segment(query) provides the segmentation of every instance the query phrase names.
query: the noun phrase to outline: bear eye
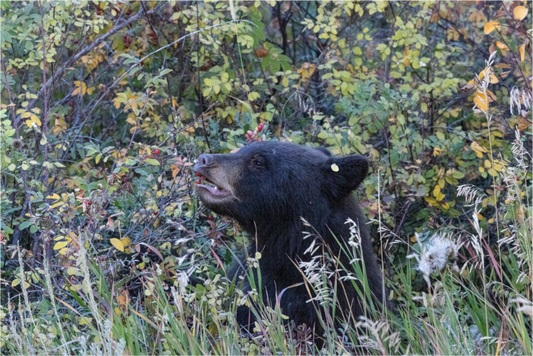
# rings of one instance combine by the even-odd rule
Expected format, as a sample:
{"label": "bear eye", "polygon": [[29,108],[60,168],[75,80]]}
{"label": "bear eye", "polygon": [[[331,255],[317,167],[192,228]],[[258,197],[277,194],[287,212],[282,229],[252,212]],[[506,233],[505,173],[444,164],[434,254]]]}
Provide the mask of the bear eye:
{"label": "bear eye", "polygon": [[264,159],[260,156],[254,156],[251,161],[252,166],[255,168],[263,168],[265,165]]}

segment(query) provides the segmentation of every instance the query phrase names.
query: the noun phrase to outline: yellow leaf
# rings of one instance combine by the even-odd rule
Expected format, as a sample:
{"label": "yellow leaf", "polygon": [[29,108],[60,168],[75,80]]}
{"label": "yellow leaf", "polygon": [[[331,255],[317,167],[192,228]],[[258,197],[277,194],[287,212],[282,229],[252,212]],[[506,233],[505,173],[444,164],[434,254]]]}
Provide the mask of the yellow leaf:
{"label": "yellow leaf", "polygon": [[31,121],[35,123],[39,126],[41,126],[42,125],[40,119],[35,115],[31,115],[31,118],[30,116]]}
{"label": "yellow leaf", "polygon": [[472,142],[471,147],[476,153],[476,154],[480,159],[483,155],[481,154],[489,152],[484,148],[482,147],[476,142]]}
{"label": "yellow leaf", "polygon": [[87,317],[80,317],[79,321],[79,325],[89,325],[91,323],[92,319],[93,318]]}
{"label": "yellow leaf", "polygon": [[503,162],[498,160],[494,160],[492,165],[495,170],[499,172],[501,172],[503,168]]}
{"label": "yellow leaf", "polygon": [[490,223],[494,223],[494,219],[492,218],[487,221]]}
{"label": "yellow leaf", "polygon": [[51,199],[55,200],[60,199],[60,196],[57,194],[55,193],[52,195],[47,196],[47,199]]}
{"label": "yellow leaf", "polygon": [[122,252],[124,252],[124,246],[122,242],[119,239],[113,238],[111,239],[110,240],[111,244],[117,249],[121,251]]}
{"label": "yellow leaf", "polygon": [[484,33],[488,35],[491,32],[495,29],[500,27],[500,25],[498,22],[494,21],[490,21],[485,25],[484,29]]}
{"label": "yellow leaf", "polygon": [[474,98],[474,102],[477,107],[478,108],[483,111],[485,112],[488,110],[489,106],[488,100],[486,94],[481,92],[477,92],[475,97]]}
{"label": "yellow leaf", "polygon": [[513,12],[515,19],[520,20],[524,19],[527,15],[528,14],[528,10],[526,7],[522,6],[518,6],[516,7],[515,7]]}
{"label": "yellow leaf", "polygon": [[79,273],[81,271],[78,268],[74,267],[69,267],[66,272],[67,272],[68,275],[74,275]]}
{"label": "yellow leaf", "polygon": [[120,240],[124,247],[126,247],[130,245],[132,241],[131,240],[130,238],[126,236],[127,237],[125,237],[121,239]]}
{"label": "yellow leaf", "polygon": [[80,81],[74,81],[75,86],[76,84],[76,89],[74,90],[72,94],[73,96],[78,95],[82,96],[86,94],[87,88],[85,83]]}
{"label": "yellow leaf", "polygon": [[525,57],[525,49],[526,43],[523,43],[519,48],[520,55],[521,61],[524,61]]}
{"label": "yellow leaf", "polygon": [[31,116],[32,114],[30,112],[26,112],[22,114],[21,117],[22,118],[27,118]]}
{"label": "yellow leaf", "polygon": [[337,172],[339,171],[339,168],[335,163],[331,165],[331,167],[332,171]]}
{"label": "yellow leaf", "polygon": [[441,193],[441,187],[438,185],[436,185],[434,189],[433,194],[434,197],[438,197]]}
{"label": "yellow leaf", "polygon": [[53,249],[55,250],[59,250],[67,246],[68,245],[68,241],[60,241],[62,242],[58,242],[55,244]]}

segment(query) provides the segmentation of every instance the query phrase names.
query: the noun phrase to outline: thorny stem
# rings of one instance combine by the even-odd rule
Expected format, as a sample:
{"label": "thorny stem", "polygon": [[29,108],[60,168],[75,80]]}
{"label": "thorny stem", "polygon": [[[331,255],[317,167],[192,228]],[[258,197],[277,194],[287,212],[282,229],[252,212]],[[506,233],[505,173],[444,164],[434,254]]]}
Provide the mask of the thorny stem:
{"label": "thorny stem", "polygon": [[[44,102],[44,106],[42,128],[43,132],[42,135],[46,142],[44,145],[44,161],[46,162],[48,159],[48,144],[47,137],[48,129],[47,131],[48,123],[48,118],[47,95],[47,87],[45,84],[43,87]],[[46,83],[46,45],[44,25],[43,21],[43,17],[42,0],[40,2],[41,24],[41,29],[40,27],[43,42],[42,45],[43,57],[42,61],[43,67],[43,83]],[[48,165],[45,170],[45,175],[44,180],[47,192],[48,191],[49,181],[48,183],[49,172]]]}

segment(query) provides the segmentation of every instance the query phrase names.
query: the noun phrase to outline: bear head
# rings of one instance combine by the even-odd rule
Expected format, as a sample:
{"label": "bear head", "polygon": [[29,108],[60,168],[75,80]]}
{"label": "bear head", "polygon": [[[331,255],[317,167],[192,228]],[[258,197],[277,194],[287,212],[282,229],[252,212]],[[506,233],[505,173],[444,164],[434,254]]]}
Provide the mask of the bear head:
{"label": "bear head", "polygon": [[265,226],[297,221],[302,217],[312,223],[320,224],[321,218],[326,216],[358,187],[368,173],[369,164],[365,157],[356,155],[341,157],[334,157],[324,148],[312,149],[290,143],[264,141],[250,144],[231,154],[203,154],[199,157],[194,170],[205,178],[206,184],[198,184],[196,189],[200,198],[206,207],[219,214],[231,217],[241,224],[250,233],[259,228],[258,224]]}

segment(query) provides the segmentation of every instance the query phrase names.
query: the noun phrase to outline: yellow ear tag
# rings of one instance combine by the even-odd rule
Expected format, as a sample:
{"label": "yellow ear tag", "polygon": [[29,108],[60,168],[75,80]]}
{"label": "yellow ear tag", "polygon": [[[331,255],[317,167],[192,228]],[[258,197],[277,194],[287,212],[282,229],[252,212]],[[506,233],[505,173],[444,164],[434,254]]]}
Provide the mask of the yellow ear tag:
{"label": "yellow ear tag", "polygon": [[331,165],[331,169],[335,172],[338,172],[339,170],[339,168],[335,163]]}

